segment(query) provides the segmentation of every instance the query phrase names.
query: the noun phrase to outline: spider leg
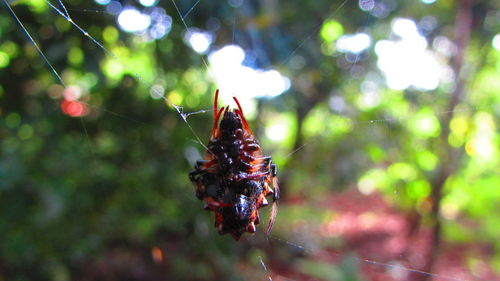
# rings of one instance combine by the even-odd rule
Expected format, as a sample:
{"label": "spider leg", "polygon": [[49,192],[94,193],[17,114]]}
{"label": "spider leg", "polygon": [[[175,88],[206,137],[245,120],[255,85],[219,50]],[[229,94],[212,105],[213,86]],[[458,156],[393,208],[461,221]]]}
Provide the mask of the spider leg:
{"label": "spider leg", "polygon": [[257,164],[251,164],[247,162],[242,160],[241,162],[240,160],[241,165],[245,166],[246,170],[247,169],[253,170],[253,172],[260,170],[258,168],[267,166],[267,164],[265,162]]}
{"label": "spider leg", "polygon": [[[270,166],[271,171],[271,175],[272,177],[276,177],[277,175],[277,168],[276,164],[272,163]],[[271,159],[269,156],[269,160]],[[270,161],[269,161],[270,163],[272,162]]]}
{"label": "spider leg", "polygon": [[259,208],[262,207],[264,207],[268,205],[268,202],[265,196],[261,193],[259,196],[258,204]]}
{"label": "spider leg", "polygon": [[254,160],[263,160],[265,162],[269,162],[271,160],[271,156],[257,157],[247,153],[248,152],[243,151],[242,153],[242,157],[249,158],[247,159]]}
{"label": "spider leg", "polygon": [[[278,206],[277,201],[278,201],[280,197],[280,193],[278,183],[277,177],[274,176],[272,179],[273,181],[274,192],[273,197],[273,201],[274,201],[271,208],[270,218],[269,223],[266,229],[265,234],[268,236],[270,233],[276,218],[278,210]],[[276,172],[276,168],[274,168],[274,172]],[[273,166],[275,166],[274,163]]]}
{"label": "spider leg", "polygon": [[274,190],[273,201],[275,202],[279,200],[280,198],[280,189],[278,184],[278,180],[276,176],[273,176],[272,179]]}
{"label": "spider leg", "polygon": [[204,165],[209,162],[211,161],[209,160],[197,160],[195,165],[195,169],[199,169]]}
{"label": "spider leg", "polygon": [[258,179],[265,176],[269,175],[269,171],[260,173],[252,174],[248,174],[245,176],[244,177],[245,179],[254,180]]}
{"label": "spider leg", "polygon": [[189,173],[189,178],[192,182],[197,183],[198,181],[198,177],[197,177],[198,175],[206,173],[206,171],[204,170],[197,170],[199,169],[196,170]]}
{"label": "spider leg", "polygon": [[273,165],[271,161],[271,157],[269,155],[268,157],[260,158],[264,160],[259,164],[255,165],[255,167],[262,167],[261,171],[267,171],[267,173],[270,173],[271,177],[273,177],[277,174],[275,174],[275,170],[273,170]]}
{"label": "spider leg", "polygon": [[208,173],[213,173],[217,171],[217,170],[212,167],[216,165],[216,161],[217,160],[214,159],[210,160],[198,160],[195,165],[195,170],[189,173],[189,178],[192,182],[197,183],[198,183],[199,179],[199,175],[202,175]]}
{"label": "spider leg", "polygon": [[243,114],[243,111],[241,106],[239,102],[236,97],[233,97],[238,107],[238,110],[236,110],[236,113],[241,117],[242,121],[243,124],[246,131],[251,135],[252,135],[252,132]]}
{"label": "spider leg", "polygon": [[278,206],[276,200],[272,205],[271,210],[269,222],[265,232],[266,236],[269,236],[270,233],[274,224],[278,210]]}
{"label": "spider leg", "polygon": [[250,165],[246,167],[252,172],[261,172],[261,174],[268,175],[273,172],[272,171],[270,172],[269,162],[262,162],[262,163],[251,165],[247,163],[245,164]]}
{"label": "spider leg", "polygon": [[241,155],[241,157],[247,158],[251,160],[257,160],[257,157],[254,156],[247,153],[248,152],[243,151]]}
{"label": "spider leg", "polygon": [[203,199],[207,204],[210,208],[221,207],[230,207],[234,205],[230,203],[222,203],[217,201],[211,197],[209,196],[208,196]]}
{"label": "spider leg", "polygon": [[247,144],[243,147],[251,151],[256,151],[260,149],[260,146],[258,144],[254,143],[251,143]]}
{"label": "spider leg", "polygon": [[213,108],[214,110],[214,118],[216,117],[218,110],[218,101],[219,89],[217,89],[215,93],[214,104]]}
{"label": "spider leg", "polygon": [[211,167],[216,164],[216,160],[214,159],[210,160],[197,160],[195,167],[195,169],[199,170],[203,168],[203,169],[207,169]]}

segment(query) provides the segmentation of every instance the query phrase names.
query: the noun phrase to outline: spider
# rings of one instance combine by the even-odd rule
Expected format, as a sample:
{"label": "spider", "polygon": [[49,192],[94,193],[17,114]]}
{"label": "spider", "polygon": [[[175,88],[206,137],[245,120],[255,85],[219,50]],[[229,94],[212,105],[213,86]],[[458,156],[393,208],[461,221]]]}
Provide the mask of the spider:
{"label": "spider", "polygon": [[243,114],[242,108],[237,98],[233,97],[239,109],[230,109],[228,105],[219,109],[217,104],[219,89],[215,93],[213,109],[214,113],[214,123],[204,160],[198,160],[193,171],[188,175],[194,185],[197,198],[205,202],[205,209],[215,213],[215,226],[221,235],[230,233],[235,240],[239,240],[244,232],[254,233],[256,229],[255,225],[260,223],[258,209],[268,205],[267,196],[271,195],[273,200],[269,223],[266,229],[266,236],[270,233],[277,214],[277,201],[279,197],[279,189],[277,179],[277,167],[270,156],[263,156],[260,147],[251,130]]}

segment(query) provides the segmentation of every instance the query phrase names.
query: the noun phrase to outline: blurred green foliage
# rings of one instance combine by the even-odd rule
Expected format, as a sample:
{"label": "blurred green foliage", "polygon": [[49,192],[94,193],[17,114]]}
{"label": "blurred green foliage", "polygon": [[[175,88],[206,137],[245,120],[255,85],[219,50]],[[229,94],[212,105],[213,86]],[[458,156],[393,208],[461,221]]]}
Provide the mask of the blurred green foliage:
{"label": "blurred green foliage", "polygon": [[[61,111],[60,105],[64,89],[4,6],[0,20],[0,238],[0,280],[262,280],[267,276],[258,259],[264,257],[267,265],[285,264],[291,269],[321,280],[362,280],[356,261],[347,256],[337,265],[321,263],[304,257],[293,248],[267,244],[261,234],[241,242],[218,236],[212,226],[212,218],[195,198],[187,175],[193,164],[192,155],[201,157],[204,148],[197,143],[196,135],[206,142],[213,119],[209,113],[188,115],[187,120],[195,135],[175,110],[160,99],[151,99],[150,87],[157,84],[164,88],[166,99],[183,108],[183,112],[210,111],[215,86],[201,57],[184,42],[184,27],[170,1],[159,3],[174,20],[172,31],[160,40],[148,41],[121,31],[111,14],[91,12],[104,7],[89,2],[75,1],[66,4],[72,19],[108,50],[101,49],[42,1],[15,1],[10,4],[67,85],[76,85],[82,92],[81,100],[88,108],[89,114],[83,117],[71,117]],[[266,151],[278,163],[284,198],[273,235],[284,239],[299,240],[314,249],[313,239],[300,240],[291,228],[307,220],[311,229],[336,216],[319,203],[331,192],[354,188],[367,195],[380,190],[392,206],[404,213],[416,213],[425,220],[429,213],[428,199],[439,166],[448,162],[451,175],[446,181],[440,213],[446,241],[466,243],[481,242],[499,250],[500,207],[500,135],[499,131],[500,51],[492,47],[491,40],[500,30],[500,21],[483,20],[482,15],[500,11],[500,6],[494,1],[482,1],[474,7],[475,22],[466,52],[466,67],[460,75],[466,82],[465,95],[454,112],[446,142],[439,137],[444,127],[443,119],[451,94],[450,87],[442,85],[433,91],[378,89],[378,103],[368,103],[360,90],[366,81],[384,82],[373,48],[367,49],[354,63],[338,52],[335,43],[341,35],[365,31],[371,34],[373,42],[389,38],[392,19],[400,17],[412,18],[417,22],[430,15],[436,22],[436,28],[426,36],[429,42],[440,35],[453,39],[456,11],[456,1],[444,0],[428,6],[416,1],[394,1],[394,8],[385,17],[376,17],[360,10],[357,1],[288,1],[280,3],[246,1],[238,9],[223,1],[201,1],[185,19],[188,27],[204,28],[210,22],[219,24],[215,45],[240,44],[245,50],[256,50],[258,64],[265,68],[274,66],[291,78],[291,89],[277,98],[257,100],[257,112],[250,122]],[[152,247],[163,248],[164,260],[156,265],[151,258]],[[459,156],[453,161],[443,158],[443,149],[449,145]],[[280,127],[287,128],[280,139],[272,139],[269,132]],[[287,202],[288,198],[300,198],[308,204],[297,206]],[[179,1],[180,11],[188,11],[194,3]],[[500,264],[500,251],[493,254],[492,264]],[[325,238],[319,245],[337,243],[335,239]],[[342,110],[331,106],[341,98]]]}

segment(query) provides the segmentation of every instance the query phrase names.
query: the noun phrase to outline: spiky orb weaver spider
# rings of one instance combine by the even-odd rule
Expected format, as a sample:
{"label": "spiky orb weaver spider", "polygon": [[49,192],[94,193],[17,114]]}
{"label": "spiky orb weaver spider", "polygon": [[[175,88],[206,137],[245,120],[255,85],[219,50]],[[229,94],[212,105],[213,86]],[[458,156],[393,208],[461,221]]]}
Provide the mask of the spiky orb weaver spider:
{"label": "spiky orb weaver spider", "polygon": [[254,233],[260,221],[258,209],[268,205],[267,196],[272,196],[272,205],[269,223],[266,229],[266,236],[270,233],[277,214],[277,202],[279,198],[279,188],[277,180],[277,167],[272,161],[271,156],[263,156],[261,149],[250,128],[243,114],[242,108],[237,98],[233,97],[238,109],[230,109],[228,105],[219,109],[217,104],[219,91],[218,89],[215,94],[213,109],[214,115],[214,123],[204,160],[198,160],[193,171],[189,174],[189,178],[193,182],[197,198],[205,202],[205,209],[215,213],[215,226],[220,234],[231,234],[235,240],[239,240],[244,232]]}

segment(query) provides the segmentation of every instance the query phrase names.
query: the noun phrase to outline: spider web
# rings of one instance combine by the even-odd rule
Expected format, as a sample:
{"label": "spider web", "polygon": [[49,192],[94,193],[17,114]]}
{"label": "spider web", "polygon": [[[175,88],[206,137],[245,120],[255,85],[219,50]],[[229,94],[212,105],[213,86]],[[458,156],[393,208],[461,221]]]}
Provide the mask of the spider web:
{"label": "spider web", "polygon": [[[406,273],[415,273],[435,278],[435,280],[466,280],[449,276],[421,271],[410,266],[405,266],[401,264],[393,264],[365,258],[352,257],[343,253],[326,253],[312,245],[307,246],[304,241],[298,242],[272,235],[268,239],[268,243],[276,243],[298,252],[302,255],[311,256],[326,255],[328,259],[351,259],[358,263],[375,267],[380,267],[387,271],[402,271]],[[97,45],[100,50],[124,66],[141,83],[146,85],[173,108],[188,128],[199,145],[205,147],[201,139],[188,121],[188,117],[194,114],[206,113],[206,110],[199,110],[191,112],[184,112],[182,107],[175,104],[168,99],[154,87],[154,83],[149,82],[140,75],[134,71],[133,67],[126,64],[120,57],[109,50],[93,37],[86,30],[73,20],[69,9],[61,1],[56,4],[46,2],[54,11],[68,22],[88,40]],[[357,129],[366,126],[384,126],[389,143],[392,142],[391,126],[407,121],[393,118],[382,118],[380,119],[361,120],[345,119],[343,126],[351,126]],[[29,31],[23,26],[22,22],[15,14],[7,0],[3,0],[5,4],[37,50],[42,58],[63,86],[67,86],[57,70],[41,50],[36,40],[32,38]],[[196,8],[200,1],[195,1],[186,11],[182,12],[176,2],[172,0],[172,4],[175,8],[177,15],[186,31],[190,28],[185,19],[196,14]],[[274,273],[273,267],[259,255],[257,261],[263,272],[269,280],[295,280]],[[286,158],[298,157],[305,150],[320,140],[326,134],[319,134],[309,139],[288,154]],[[317,34],[321,25],[319,25],[310,31],[283,60],[288,61],[304,47],[311,38]],[[100,107],[95,107],[120,118],[128,118],[126,114],[119,113]],[[473,107],[452,110],[451,112],[472,111],[476,111],[482,108],[492,108],[492,105],[479,108]],[[341,12],[343,7],[349,0],[340,3],[334,11],[327,16],[332,17]],[[200,56],[204,66],[210,73],[210,68],[204,57]],[[444,116],[451,111],[433,112],[438,116]],[[87,129],[81,116],[84,134],[88,137]],[[91,103],[85,103],[89,106],[95,108]],[[86,10],[86,12],[97,12],[94,10]],[[134,119],[130,121],[142,122]],[[259,238],[255,238],[257,242]]]}

